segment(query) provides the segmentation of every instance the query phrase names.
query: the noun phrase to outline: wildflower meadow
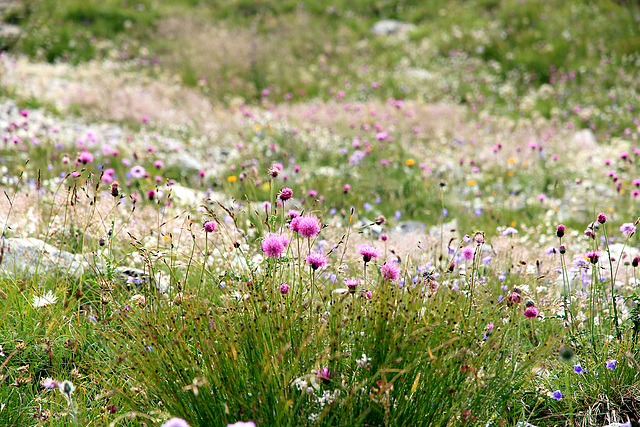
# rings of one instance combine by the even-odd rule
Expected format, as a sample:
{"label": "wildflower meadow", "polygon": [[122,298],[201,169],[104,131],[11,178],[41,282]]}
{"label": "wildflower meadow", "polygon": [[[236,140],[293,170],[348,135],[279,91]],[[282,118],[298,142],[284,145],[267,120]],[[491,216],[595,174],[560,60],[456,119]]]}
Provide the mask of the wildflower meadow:
{"label": "wildflower meadow", "polygon": [[640,215],[640,6],[633,1],[485,0],[156,1],[0,0],[0,426],[481,426],[485,427],[635,426],[640,415],[640,250],[636,233]]}

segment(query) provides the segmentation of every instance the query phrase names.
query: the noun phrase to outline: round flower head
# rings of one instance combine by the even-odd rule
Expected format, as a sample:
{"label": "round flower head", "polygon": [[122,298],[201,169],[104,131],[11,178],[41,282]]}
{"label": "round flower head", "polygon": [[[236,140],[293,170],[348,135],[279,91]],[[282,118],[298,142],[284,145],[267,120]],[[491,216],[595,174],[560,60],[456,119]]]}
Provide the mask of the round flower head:
{"label": "round flower head", "polygon": [[139,165],[133,167],[130,171],[131,176],[138,179],[144,178],[146,176],[146,172],[145,168]]}
{"label": "round flower head", "polygon": [[557,226],[557,232],[556,230],[557,237],[561,238],[562,237],[564,236],[566,228],[564,225],[561,224]]}
{"label": "round flower head", "polygon": [[635,233],[636,229],[636,226],[633,224],[635,223],[624,223],[620,228],[620,230],[624,235],[629,236],[634,233]]}
{"label": "round flower head", "polygon": [[561,390],[555,390],[551,395],[552,398],[556,400],[561,400],[563,397],[560,391]]}
{"label": "round flower head", "polygon": [[474,241],[477,243],[475,244],[480,244],[484,243],[485,239],[485,237],[484,232],[478,231],[480,232],[476,232],[474,236]]}
{"label": "round flower head", "polygon": [[584,369],[579,365],[575,365],[573,369],[573,372],[577,374],[581,374],[584,373]]}
{"label": "round flower head", "polygon": [[323,266],[327,263],[327,258],[323,253],[319,252],[313,252],[308,254],[306,258],[306,262],[311,266],[313,270],[317,270],[319,268]]}
{"label": "round flower head", "polygon": [[359,286],[360,282],[360,280],[359,279],[352,278],[345,280],[345,282],[344,282],[348,289],[350,293],[355,293],[356,288]]}
{"label": "round flower head", "polygon": [[287,216],[291,219],[292,219],[296,218],[300,216],[300,212],[296,210],[290,209],[287,214]]}
{"label": "round flower head", "polygon": [[189,427],[189,425],[185,419],[174,417],[165,422],[161,427]]}
{"label": "round flower head", "polygon": [[278,197],[281,199],[279,200],[285,201],[290,200],[293,196],[293,190],[290,188],[286,187],[282,189]]}
{"label": "round flower head", "polygon": [[326,383],[330,380],[331,374],[330,369],[326,366],[321,368],[317,371],[317,375],[319,379]]}
{"label": "round flower head", "polygon": [[606,368],[611,370],[615,369],[616,363],[617,365],[617,360],[613,359],[612,359],[605,362],[606,366]]}
{"label": "round flower head", "polygon": [[504,235],[518,234],[518,230],[513,227],[507,227],[502,233]]}
{"label": "round flower head", "polygon": [[395,262],[385,262],[383,266],[380,269],[382,276],[384,281],[390,281],[392,282],[397,281],[400,275],[400,269],[399,265]]}
{"label": "round flower head", "polygon": [[279,288],[280,292],[283,296],[287,294],[289,292],[290,288],[290,287],[288,284],[284,283],[282,283]]}
{"label": "round flower head", "polygon": [[85,151],[81,152],[78,159],[81,163],[85,164],[93,162],[94,158],[93,154],[89,152]]}
{"label": "round flower head", "polygon": [[375,246],[371,245],[361,245],[358,249],[359,252],[363,257],[364,262],[367,263],[372,259],[374,258],[378,258],[380,252]]}
{"label": "round flower head", "polygon": [[518,288],[514,288],[511,292],[508,298],[508,303],[511,304],[517,304],[521,302],[522,297],[520,292]]}
{"label": "round flower head", "polygon": [[262,249],[265,254],[269,257],[280,257],[289,243],[289,239],[285,236],[280,234],[276,234],[272,233],[265,236],[262,242]]}
{"label": "round flower head", "polygon": [[606,215],[603,213],[599,213],[597,216],[597,222],[601,224],[602,224],[606,223],[607,219]]}
{"label": "round flower head", "polygon": [[321,226],[320,222],[316,216],[312,214],[307,214],[303,216],[296,219],[295,230],[294,227],[294,220],[291,224],[291,229],[297,232],[303,236],[307,238],[313,238],[317,236],[321,230]]}
{"label": "round flower head", "polygon": [[206,233],[210,233],[218,230],[217,223],[214,221],[206,221],[204,224],[204,229]]}
{"label": "round flower head", "polygon": [[538,315],[538,311],[536,307],[534,306],[527,306],[524,311],[524,316],[531,319],[536,318]]}
{"label": "round flower head", "polygon": [[585,258],[591,262],[591,264],[597,264],[600,256],[600,253],[597,251],[587,251],[584,256]]}
{"label": "round flower head", "polygon": [[474,256],[474,248],[470,245],[468,245],[463,248],[461,252],[462,257],[467,260],[473,260]]}
{"label": "round flower head", "polygon": [[634,267],[638,267],[639,264],[640,266],[640,257],[637,256],[633,258],[632,262],[632,266]]}

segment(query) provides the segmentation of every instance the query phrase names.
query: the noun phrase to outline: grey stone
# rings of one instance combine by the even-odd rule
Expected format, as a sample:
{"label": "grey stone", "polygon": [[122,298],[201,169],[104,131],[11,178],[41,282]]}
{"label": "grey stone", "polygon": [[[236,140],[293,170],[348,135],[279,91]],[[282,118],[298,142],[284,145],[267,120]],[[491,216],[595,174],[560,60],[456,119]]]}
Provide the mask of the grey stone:
{"label": "grey stone", "polygon": [[[79,279],[85,274],[103,273],[107,268],[92,255],[73,254],[59,249],[39,239],[31,238],[4,238],[0,243],[0,274],[8,276],[15,276],[21,274],[44,277],[54,276],[60,274]],[[122,266],[116,267],[115,271],[126,285],[133,283],[140,287],[153,285],[159,292],[163,293],[169,290],[169,279],[159,273],[154,277],[141,270]],[[140,283],[136,283],[128,277],[139,278]]]}
{"label": "grey stone", "polygon": [[391,229],[391,233],[404,234],[404,235],[413,234],[422,234],[426,232],[426,224],[422,222],[416,221],[405,221],[398,224]]}
{"label": "grey stone", "polygon": [[371,32],[376,35],[388,36],[391,35],[404,35],[415,28],[415,25],[397,20],[388,19],[376,22],[371,28]]}

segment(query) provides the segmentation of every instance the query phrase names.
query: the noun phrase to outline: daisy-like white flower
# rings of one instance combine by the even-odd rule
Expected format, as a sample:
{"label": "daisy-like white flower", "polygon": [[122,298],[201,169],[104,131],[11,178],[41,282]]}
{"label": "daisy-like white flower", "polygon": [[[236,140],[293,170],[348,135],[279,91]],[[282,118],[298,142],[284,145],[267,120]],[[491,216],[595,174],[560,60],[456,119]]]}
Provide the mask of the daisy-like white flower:
{"label": "daisy-like white flower", "polygon": [[50,289],[47,293],[41,296],[34,295],[32,302],[33,307],[36,308],[44,307],[48,305],[54,304],[58,301],[57,295],[56,297]]}

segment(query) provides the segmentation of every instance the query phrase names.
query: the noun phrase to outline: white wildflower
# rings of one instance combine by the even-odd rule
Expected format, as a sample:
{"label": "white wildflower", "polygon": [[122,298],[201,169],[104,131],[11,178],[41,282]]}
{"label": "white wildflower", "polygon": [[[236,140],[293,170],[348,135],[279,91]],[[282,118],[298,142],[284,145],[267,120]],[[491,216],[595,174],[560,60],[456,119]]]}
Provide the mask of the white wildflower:
{"label": "white wildflower", "polygon": [[47,293],[42,296],[33,296],[32,304],[34,308],[38,308],[47,306],[48,305],[54,304],[57,302],[58,298],[54,295],[52,291],[49,290]]}

